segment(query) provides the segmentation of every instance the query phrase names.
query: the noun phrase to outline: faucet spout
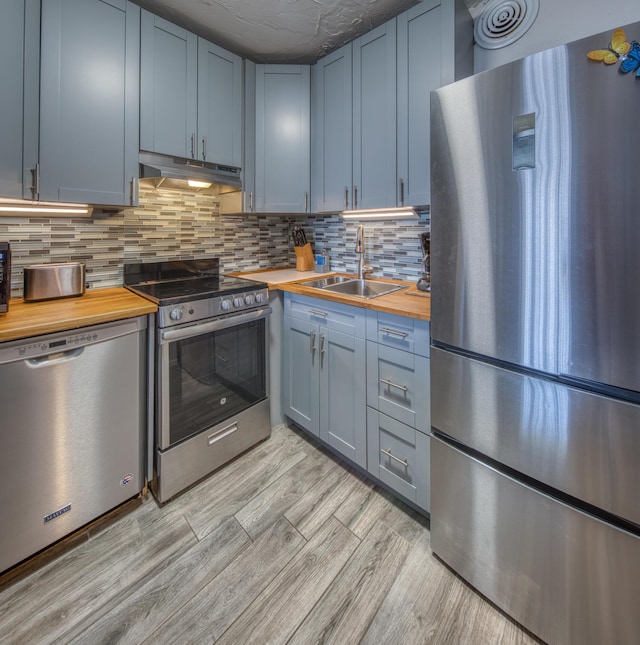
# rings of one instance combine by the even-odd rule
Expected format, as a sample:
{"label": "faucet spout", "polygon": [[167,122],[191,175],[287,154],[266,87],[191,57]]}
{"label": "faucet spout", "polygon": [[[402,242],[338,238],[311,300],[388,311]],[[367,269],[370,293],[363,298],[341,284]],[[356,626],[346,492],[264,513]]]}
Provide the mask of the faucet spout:
{"label": "faucet spout", "polygon": [[373,267],[365,264],[364,259],[364,226],[359,224],[357,232],[355,251],[359,256],[358,261],[358,279],[363,280],[366,273],[373,271]]}

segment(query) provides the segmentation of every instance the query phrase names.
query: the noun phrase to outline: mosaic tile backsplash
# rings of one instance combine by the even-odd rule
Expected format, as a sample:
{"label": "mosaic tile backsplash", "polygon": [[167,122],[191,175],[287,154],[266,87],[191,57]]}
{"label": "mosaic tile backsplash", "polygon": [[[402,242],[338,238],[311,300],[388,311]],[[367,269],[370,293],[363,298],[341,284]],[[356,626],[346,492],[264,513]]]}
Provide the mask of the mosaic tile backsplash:
{"label": "mosaic tile backsplash", "polygon": [[[357,266],[357,256],[354,252],[357,222],[346,222],[337,216],[220,216],[217,196],[189,192],[140,187],[140,206],[113,213],[95,213],[92,218],[0,217],[0,239],[12,243],[12,298],[22,297],[23,287],[23,267],[33,264],[78,261],[86,264],[87,287],[120,286],[123,280],[123,266],[126,261],[165,260],[184,258],[220,257],[222,271],[248,271],[276,267],[295,266],[295,255],[290,234],[293,225],[302,225],[315,251],[328,248],[332,270],[353,273]],[[365,224],[365,260],[373,266],[375,276],[416,281],[422,269],[419,233],[429,229],[428,215],[422,215],[418,220]]]}

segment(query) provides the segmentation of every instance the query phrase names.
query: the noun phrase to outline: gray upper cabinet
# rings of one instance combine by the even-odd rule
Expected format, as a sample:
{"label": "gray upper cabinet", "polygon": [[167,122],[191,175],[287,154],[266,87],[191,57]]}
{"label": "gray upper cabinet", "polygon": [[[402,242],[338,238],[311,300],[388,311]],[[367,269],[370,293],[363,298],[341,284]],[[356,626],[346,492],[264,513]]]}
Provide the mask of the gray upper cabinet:
{"label": "gray upper cabinet", "polygon": [[311,75],[314,99],[312,125],[312,191],[315,212],[340,211],[351,207],[352,191],[352,139],[353,94],[352,89],[352,45],[348,44],[318,61],[311,69]]}
{"label": "gray upper cabinet", "polygon": [[242,59],[186,30],[143,10],[141,20],[140,150],[240,167],[241,163],[242,141]]}
{"label": "gray upper cabinet", "polygon": [[420,206],[430,204],[430,91],[473,73],[472,42],[472,21],[461,0],[425,0],[397,17],[397,149],[398,205]]}
{"label": "gray upper cabinet", "polygon": [[318,61],[312,71],[314,94],[312,121],[313,133],[312,170],[314,209],[319,212],[412,205],[421,206],[430,204],[430,91],[472,73],[473,24],[463,0],[425,0],[409,10]]}
{"label": "gray upper cabinet", "polygon": [[318,212],[396,206],[396,27],[393,19],[318,61],[313,68],[314,101],[313,108],[313,156],[312,163],[314,207]]}
{"label": "gray upper cabinet", "polygon": [[306,65],[261,65],[256,65],[255,118],[255,208],[256,212],[295,213],[309,212],[310,207],[310,68]]}
{"label": "gray upper cabinet", "polygon": [[147,151],[188,158],[195,158],[197,150],[197,129],[198,39],[196,35],[148,12],[143,10],[141,17],[140,136],[140,149]]}
{"label": "gray upper cabinet", "polygon": [[135,188],[138,172],[139,63],[140,8],[125,0],[46,0],[42,5],[41,30],[39,180],[38,199],[71,202],[86,202],[99,205],[126,205],[134,203],[137,198]]}
{"label": "gray upper cabinet", "polygon": [[0,126],[0,197],[21,198],[32,198],[31,188],[33,183],[29,167],[34,167],[37,162],[38,138],[39,50],[40,0],[16,0],[0,5],[0,57],[3,63],[0,69],[0,112],[2,119]]}
{"label": "gray upper cabinet", "polygon": [[393,19],[353,41],[353,207],[358,209],[369,208],[391,207],[396,205],[396,20]]}
{"label": "gray upper cabinet", "polygon": [[198,44],[198,139],[200,147],[200,158],[205,161],[237,167],[242,165],[242,115],[243,77],[242,58],[220,47],[200,38]]}
{"label": "gray upper cabinet", "polygon": [[397,155],[399,191],[398,205],[428,205],[430,201],[430,91],[443,85],[441,57],[442,41],[440,0],[426,0],[419,5],[401,14],[397,19],[398,51],[397,84],[398,104]]}

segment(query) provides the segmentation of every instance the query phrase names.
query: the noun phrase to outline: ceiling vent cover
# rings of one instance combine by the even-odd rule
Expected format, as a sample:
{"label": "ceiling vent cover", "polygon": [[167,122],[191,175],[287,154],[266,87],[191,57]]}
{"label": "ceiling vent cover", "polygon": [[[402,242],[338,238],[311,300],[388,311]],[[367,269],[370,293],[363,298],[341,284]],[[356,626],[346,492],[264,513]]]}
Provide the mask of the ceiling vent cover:
{"label": "ceiling vent cover", "polygon": [[539,8],[539,0],[491,0],[476,19],[474,26],[474,33],[476,44],[486,49],[496,49],[504,47],[514,42],[524,35],[536,19]]}

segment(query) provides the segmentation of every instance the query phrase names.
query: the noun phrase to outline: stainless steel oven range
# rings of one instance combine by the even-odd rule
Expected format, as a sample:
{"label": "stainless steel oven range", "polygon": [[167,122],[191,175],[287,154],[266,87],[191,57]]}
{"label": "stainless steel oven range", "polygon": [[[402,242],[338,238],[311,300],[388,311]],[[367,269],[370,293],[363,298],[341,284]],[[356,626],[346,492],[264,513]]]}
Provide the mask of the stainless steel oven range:
{"label": "stainless steel oven range", "polygon": [[270,311],[267,284],[219,274],[218,258],[209,259],[125,264],[125,286],[158,304],[155,357],[154,473],[151,479],[151,487],[159,501],[163,503],[249,448],[270,435],[268,367],[268,323]]}

